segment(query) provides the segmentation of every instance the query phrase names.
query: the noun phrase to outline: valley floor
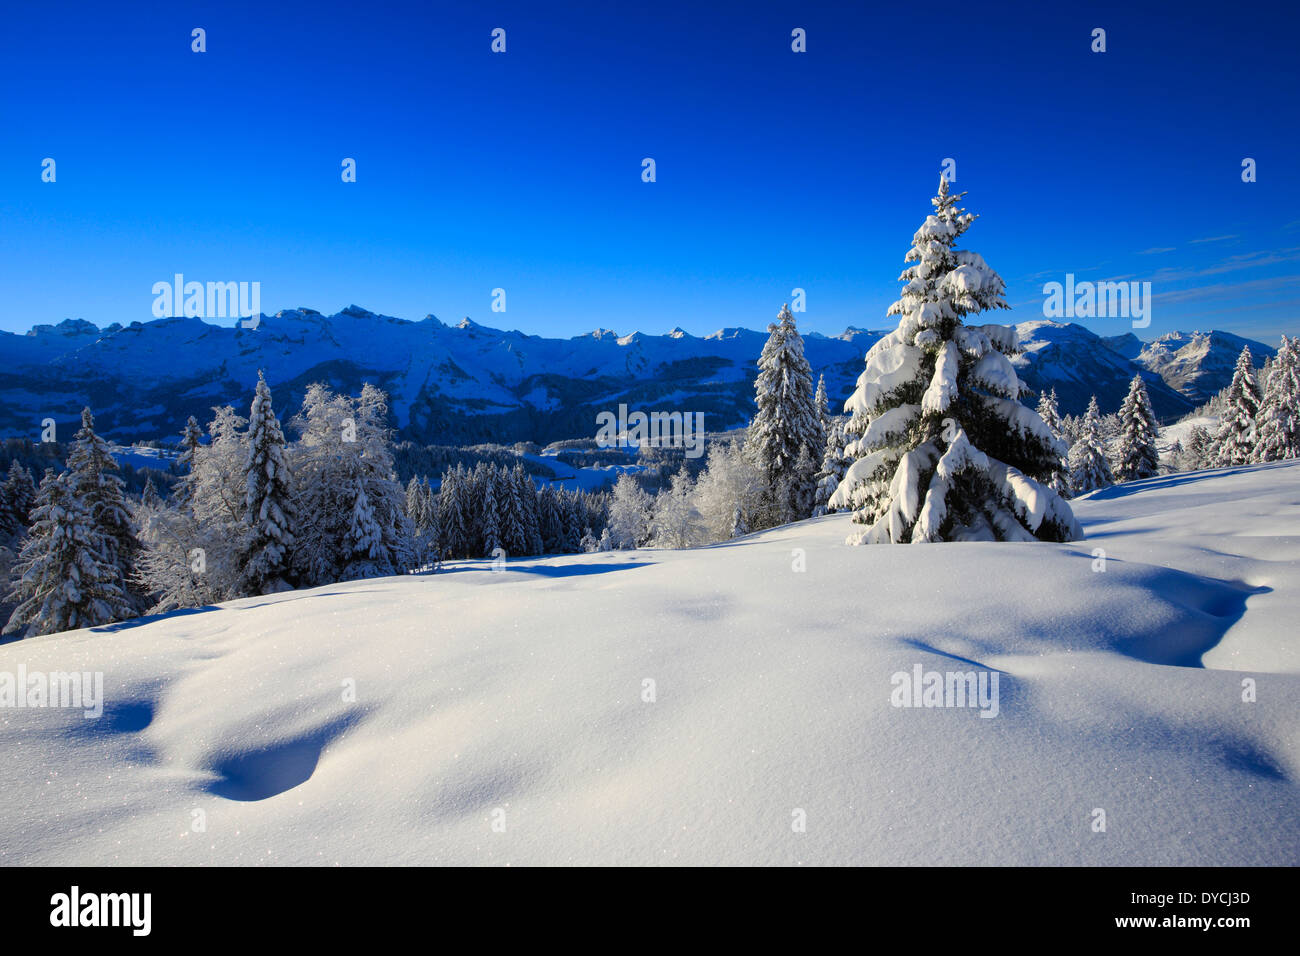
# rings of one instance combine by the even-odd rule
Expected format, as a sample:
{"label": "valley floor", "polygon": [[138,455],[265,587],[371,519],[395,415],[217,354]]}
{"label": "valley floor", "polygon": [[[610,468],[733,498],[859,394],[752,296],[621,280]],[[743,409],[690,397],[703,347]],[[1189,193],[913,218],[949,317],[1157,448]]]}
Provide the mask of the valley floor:
{"label": "valley floor", "polygon": [[[982,544],[844,547],[850,518],[833,515],[706,548],[521,559],[495,574],[487,562],[458,562],[433,575],[361,581],[0,646],[0,672],[102,671],[107,704],[99,720],[70,709],[0,708],[0,864],[1014,864],[1300,864],[1300,462],[1167,476],[1108,489],[1075,503],[1088,540],[1066,545]],[[999,691],[995,718],[972,707],[892,707],[894,674],[996,671]]]}

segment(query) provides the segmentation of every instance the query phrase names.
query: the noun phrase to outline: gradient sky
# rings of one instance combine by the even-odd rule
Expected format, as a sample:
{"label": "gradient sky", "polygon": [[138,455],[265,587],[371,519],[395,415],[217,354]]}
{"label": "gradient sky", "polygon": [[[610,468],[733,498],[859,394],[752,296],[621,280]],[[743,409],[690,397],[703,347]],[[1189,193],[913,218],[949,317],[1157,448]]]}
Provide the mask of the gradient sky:
{"label": "gradient sky", "polygon": [[[1299,154],[1296,4],[998,4],[992,4],[656,3],[308,3],[8,4],[0,42],[0,327],[13,332],[75,316],[103,324],[151,319],[152,285],[181,271],[189,280],[260,281],[263,312],[302,305],[333,313],[350,303],[414,320],[429,314],[562,337],[605,326],[621,333],[765,326],[797,285],[808,290],[801,330],[836,334],[848,325],[883,329],[912,233],[929,211],[942,159],[952,156],[967,209],[982,214],[964,241],[1007,279],[1014,322],[1042,317],[1042,282],[1076,277],[1151,280],[1156,299],[1147,339],[1172,330],[1220,328],[1267,340],[1300,330],[1300,203],[1290,177]],[[1104,335],[1129,330],[1127,320],[1089,320]],[[358,160],[358,183],[340,181],[342,158]],[[792,28],[807,30],[808,53],[790,52]],[[1242,158],[1258,160],[1258,183],[1241,182]],[[507,29],[507,53],[490,52],[492,28]],[[1090,52],[1092,28],[1107,29],[1107,53]],[[507,289],[507,313],[490,312],[492,288]],[[191,53],[191,28],[207,30],[207,53]],[[57,160],[57,183],[40,182],[42,158]],[[656,159],[658,182],[641,182],[641,158]]]}

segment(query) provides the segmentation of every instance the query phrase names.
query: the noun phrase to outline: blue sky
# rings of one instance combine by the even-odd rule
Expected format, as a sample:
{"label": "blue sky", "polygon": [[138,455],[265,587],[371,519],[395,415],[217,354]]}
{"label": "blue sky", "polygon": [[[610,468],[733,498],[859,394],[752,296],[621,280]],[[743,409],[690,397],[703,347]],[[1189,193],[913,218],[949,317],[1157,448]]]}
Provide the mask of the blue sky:
{"label": "blue sky", "polygon": [[[1147,339],[1171,330],[1221,328],[1264,339],[1300,330],[1300,203],[1289,177],[1299,150],[1295,5],[1007,4],[894,5],[798,3],[14,4],[6,10],[0,45],[0,328],[15,331],[73,316],[102,324],[151,319],[152,285],[179,272],[197,281],[259,281],[264,312],[302,305],[333,313],[350,303],[415,320],[429,314],[553,336],[593,330],[707,333],[724,326],[764,327],[796,286],[807,290],[806,332],[885,327],[910,236],[930,207],[942,159],[952,156],[967,208],[982,215],[964,241],[1007,279],[1013,321],[1042,317],[1043,282],[1076,278],[1151,281],[1155,300]],[[1105,335],[1130,329],[1121,319],[1087,322]],[[1092,28],[1107,29],[1107,53],[1090,52]],[[207,53],[191,52],[191,28],[207,30]],[[792,28],[806,29],[808,53],[790,51]],[[1242,158],[1258,161],[1258,182],[1241,182]],[[341,182],[342,158],[356,158],[357,183]],[[491,313],[491,289],[506,289],[506,314]],[[506,29],[507,53],[490,52],[494,27]],[[40,182],[43,158],[56,159],[57,182]],[[657,182],[641,182],[642,158],[656,159]]]}

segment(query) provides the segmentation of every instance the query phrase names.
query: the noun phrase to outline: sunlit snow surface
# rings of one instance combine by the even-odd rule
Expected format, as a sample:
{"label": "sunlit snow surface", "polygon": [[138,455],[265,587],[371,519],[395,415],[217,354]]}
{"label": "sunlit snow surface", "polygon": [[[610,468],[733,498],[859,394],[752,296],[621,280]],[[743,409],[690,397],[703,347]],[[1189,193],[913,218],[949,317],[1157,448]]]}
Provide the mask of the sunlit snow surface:
{"label": "sunlit snow surface", "polygon": [[[8,864],[770,864],[1300,864],[1300,600],[1300,462],[1163,477],[1106,490],[1075,504],[1089,539],[1073,544],[843,546],[850,519],[838,514],[692,552],[644,551],[512,561],[502,574],[483,561],[455,563],[435,575],[356,582],[0,646],[0,671],[103,671],[108,705],[98,721],[63,709],[0,709],[0,862]],[[918,665],[935,671],[998,670],[1000,714],[985,720],[975,708],[893,708],[891,675]],[[1257,701],[1243,703],[1243,678],[1255,679]],[[1095,809],[1105,810],[1106,832],[1094,832]]]}

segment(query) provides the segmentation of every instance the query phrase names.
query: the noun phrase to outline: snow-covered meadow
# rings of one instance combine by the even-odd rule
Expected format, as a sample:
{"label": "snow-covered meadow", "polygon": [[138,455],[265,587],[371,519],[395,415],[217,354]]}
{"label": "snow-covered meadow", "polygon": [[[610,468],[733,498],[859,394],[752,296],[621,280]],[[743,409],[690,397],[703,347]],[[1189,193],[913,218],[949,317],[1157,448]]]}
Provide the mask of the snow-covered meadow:
{"label": "snow-covered meadow", "polygon": [[[1109,488],[1072,503],[1088,538],[1070,543],[845,546],[847,514],[813,519],[706,548],[598,553],[513,561],[496,573],[489,562],[452,562],[440,574],[359,581],[0,645],[0,673],[103,672],[105,703],[98,720],[71,709],[0,707],[0,864],[1016,864],[1300,864],[1300,649],[1294,636],[1300,589],[1300,461],[1160,477]],[[997,672],[997,716],[986,720],[978,708],[892,707],[893,676],[915,667],[938,672]]]}

